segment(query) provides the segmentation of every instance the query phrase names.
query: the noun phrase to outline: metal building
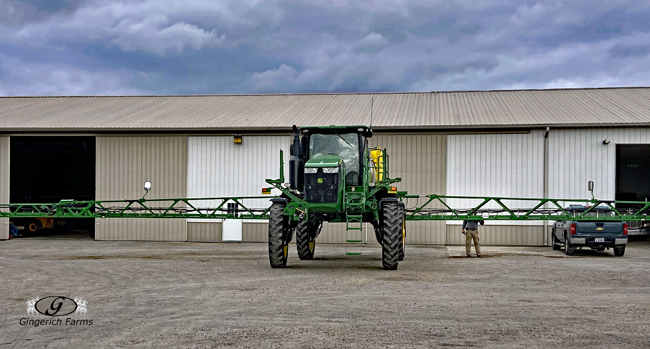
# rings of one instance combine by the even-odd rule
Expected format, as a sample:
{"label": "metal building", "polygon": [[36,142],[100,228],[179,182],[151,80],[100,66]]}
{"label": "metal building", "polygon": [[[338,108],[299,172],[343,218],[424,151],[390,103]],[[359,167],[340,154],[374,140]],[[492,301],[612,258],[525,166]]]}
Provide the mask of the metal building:
{"label": "metal building", "polygon": [[[35,199],[39,194],[27,190],[23,174],[38,175],[47,161],[48,172],[68,174],[42,189],[65,197],[65,178],[83,171],[83,178],[73,176],[71,182],[91,181],[95,186],[84,194],[100,200],[142,197],[141,184],[147,179],[155,186],[147,198],[200,197],[259,195],[265,179],[278,177],[280,149],[288,159],[291,125],[371,124],[375,132],[370,145],[387,148],[391,158],[391,177],[402,177],[399,189],[419,194],[532,197],[587,198],[586,181],[595,181],[597,198],[643,200],[650,197],[650,181],[643,181],[650,166],[650,88],[584,89],[362,94],[306,94],[207,96],[98,97],[0,97],[0,202]],[[94,223],[96,240],[223,241],[224,223],[218,221],[134,219],[97,219]],[[481,240],[486,244],[511,245],[543,245],[548,241],[545,222],[487,223]],[[409,222],[407,244],[463,244],[458,222]],[[263,222],[242,222],[241,241],[266,241],[267,227]],[[319,238],[319,242],[344,242],[344,227],[331,223]],[[59,150],[59,154],[72,148],[84,161],[55,157],[38,157],[38,152]],[[0,219],[0,239],[7,239],[8,219]],[[234,133],[244,136],[241,145],[233,142]],[[268,204],[263,200],[248,204],[262,206]],[[376,243],[372,231],[367,242]]]}

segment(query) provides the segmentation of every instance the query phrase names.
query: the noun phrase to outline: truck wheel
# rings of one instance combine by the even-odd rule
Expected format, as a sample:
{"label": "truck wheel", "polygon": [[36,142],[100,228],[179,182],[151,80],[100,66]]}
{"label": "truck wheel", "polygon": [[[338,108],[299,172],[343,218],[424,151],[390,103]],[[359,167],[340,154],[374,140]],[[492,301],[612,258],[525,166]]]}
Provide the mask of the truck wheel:
{"label": "truck wheel", "polygon": [[399,235],[399,246],[400,248],[398,256],[398,261],[400,261],[404,260],[405,256],[405,237],[406,233],[405,218],[405,208],[403,203],[399,204],[400,215],[402,218],[401,231]]}
{"label": "truck wheel", "polygon": [[384,269],[391,270],[396,270],[398,266],[399,253],[400,249],[400,237],[402,233],[402,217],[399,210],[398,204],[393,202],[389,202],[382,205],[382,261]]}
{"label": "truck wheel", "polygon": [[561,245],[557,239],[555,235],[555,233],[553,230],[552,235],[552,249],[555,250],[559,250],[561,249]]}
{"label": "truck wheel", "polygon": [[315,240],[317,231],[317,227],[307,221],[300,221],[296,228],[296,242],[298,254],[301,260],[309,260],[313,259],[314,254],[315,250]]}
{"label": "truck wheel", "polygon": [[565,236],[565,251],[566,255],[574,255],[575,253],[575,247],[572,246],[567,236]]}
{"label": "truck wheel", "polygon": [[614,255],[618,257],[622,257],[624,255],[625,251],[625,246],[621,247],[614,247]]}
{"label": "truck wheel", "polygon": [[269,248],[269,254],[270,264],[272,268],[282,268],[286,266],[288,254],[288,247],[289,239],[287,236],[289,228],[288,218],[283,215],[286,204],[280,203],[273,203],[270,209],[269,216],[268,240]]}

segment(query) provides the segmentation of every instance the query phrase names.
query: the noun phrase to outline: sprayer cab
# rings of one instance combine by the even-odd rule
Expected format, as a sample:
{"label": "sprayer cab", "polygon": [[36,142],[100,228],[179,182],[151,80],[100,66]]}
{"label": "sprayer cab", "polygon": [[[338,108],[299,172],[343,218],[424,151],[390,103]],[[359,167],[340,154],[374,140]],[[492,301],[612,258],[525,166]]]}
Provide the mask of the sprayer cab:
{"label": "sprayer cab", "polygon": [[291,148],[290,171],[290,188],[300,191],[304,191],[307,197],[307,202],[311,201],[309,193],[312,192],[311,199],[315,199],[314,189],[322,194],[319,202],[334,202],[340,188],[339,182],[344,182],[343,186],[356,186],[362,184],[363,176],[363,157],[364,151],[367,147],[367,138],[372,137],[372,130],[366,126],[345,126],[305,127],[299,128],[294,125],[294,138]]}

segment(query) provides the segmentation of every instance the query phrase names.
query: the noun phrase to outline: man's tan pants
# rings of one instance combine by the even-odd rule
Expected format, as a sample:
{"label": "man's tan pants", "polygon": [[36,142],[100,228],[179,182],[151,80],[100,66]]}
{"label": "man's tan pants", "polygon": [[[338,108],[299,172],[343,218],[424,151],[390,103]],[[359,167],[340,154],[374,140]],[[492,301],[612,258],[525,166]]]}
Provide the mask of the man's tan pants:
{"label": "man's tan pants", "polygon": [[477,255],[481,255],[479,241],[479,234],[478,230],[466,230],[466,254],[470,256],[471,245],[472,239],[474,240],[474,244],[476,252]]}

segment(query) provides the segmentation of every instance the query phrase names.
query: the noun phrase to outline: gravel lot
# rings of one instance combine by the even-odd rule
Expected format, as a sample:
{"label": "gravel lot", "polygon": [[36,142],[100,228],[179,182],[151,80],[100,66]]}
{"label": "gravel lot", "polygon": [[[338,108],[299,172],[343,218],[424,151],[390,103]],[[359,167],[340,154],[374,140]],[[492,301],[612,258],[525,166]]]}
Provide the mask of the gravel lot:
{"label": "gravel lot", "polygon": [[[603,252],[581,251],[571,258],[548,247],[484,247],[485,259],[465,259],[463,246],[407,246],[407,256],[396,271],[382,271],[379,247],[366,247],[362,256],[347,257],[343,245],[317,245],[317,260],[300,262],[293,247],[287,269],[270,269],[265,244],[222,244],[143,242],[105,242],[82,238],[57,237],[53,238],[37,237],[0,242],[0,312],[0,348],[47,347],[221,347],[263,348],[427,348],[431,347],[562,348],[580,347],[601,348],[650,348],[650,243],[646,241],[632,242],[623,258],[614,257],[611,250]],[[53,295],[79,297],[87,301],[87,315],[70,315],[72,319],[93,319],[93,325],[45,325],[36,327],[20,324],[21,319],[45,319],[49,317],[27,317],[26,300]]]}

